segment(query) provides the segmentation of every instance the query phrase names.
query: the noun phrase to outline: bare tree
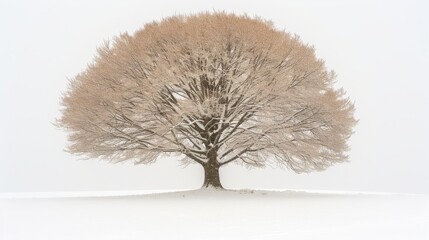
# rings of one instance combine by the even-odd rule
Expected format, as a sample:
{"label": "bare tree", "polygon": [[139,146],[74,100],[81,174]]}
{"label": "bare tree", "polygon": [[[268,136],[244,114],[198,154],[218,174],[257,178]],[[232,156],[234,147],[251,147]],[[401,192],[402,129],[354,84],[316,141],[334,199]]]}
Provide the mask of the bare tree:
{"label": "bare tree", "polygon": [[133,159],[136,163],[151,163],[164,154],[173,154],[181,157],[185,164],[198,163],[205,169],[204,187],[222,188],[219,176],[219,168],[233,162],[248,166],[261,167],[271,164],[284,165],[296,172],[306,172],[324,169],[333,164],[346,160],[347,142],[356,121],[353,116],[354,108],[342,89],[333,89],[334,73],[327,71],[323,61],[315,57],[314,48],[305,44],[296,36],[274,29],[271,23],[258,19],[222,13],[176,16],[148,24],[133,35],[123,34],[99,48],[97,56],[87,69],[73,79],[62,100],[63,114],[57,123],[69,131],[70,152],[92,158],[110,159],[116,162]]}

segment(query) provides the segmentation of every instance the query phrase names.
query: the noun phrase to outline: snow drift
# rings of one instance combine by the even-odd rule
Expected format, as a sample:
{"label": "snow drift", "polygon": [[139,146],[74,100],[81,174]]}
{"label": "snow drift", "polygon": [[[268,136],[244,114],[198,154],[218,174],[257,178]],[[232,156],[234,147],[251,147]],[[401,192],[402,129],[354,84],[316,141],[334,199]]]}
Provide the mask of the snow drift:
{"label": "snow drift", "polygon": [[429,195],[377,194],[327,192],[281,191],[228,191],[198,190],[190,191],[138,195],[134,193],[124,194],[129,196],[95,196],[79,197],[74,196],[64,197],[59,196],[53,197],[34,196],[18,197],[9,196],[0,200],[0,239],[8,240],[41,239],[45,240],[90,239],[112,240],[127,239],[292,239],[423,239],[429,238]]}

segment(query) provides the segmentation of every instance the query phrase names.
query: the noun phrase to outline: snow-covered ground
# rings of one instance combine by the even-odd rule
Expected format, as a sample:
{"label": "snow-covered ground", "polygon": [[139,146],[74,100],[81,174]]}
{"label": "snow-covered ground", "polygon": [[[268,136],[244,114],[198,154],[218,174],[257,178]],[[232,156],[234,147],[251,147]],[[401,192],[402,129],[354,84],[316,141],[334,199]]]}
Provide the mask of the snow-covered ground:
{"label": "snow-covered ground", "polygon": [[378,239],[429,239],[429,195],[375,194],[331,192],[285,191],[226,191],[199,190],[170,193],[142,194],[141,192],[113,193],[10,195],[3,195],[0,201],[0,240],[25,240],[29,239],[58,240],[77,239],[81,240],[174,239],[315,239]]}

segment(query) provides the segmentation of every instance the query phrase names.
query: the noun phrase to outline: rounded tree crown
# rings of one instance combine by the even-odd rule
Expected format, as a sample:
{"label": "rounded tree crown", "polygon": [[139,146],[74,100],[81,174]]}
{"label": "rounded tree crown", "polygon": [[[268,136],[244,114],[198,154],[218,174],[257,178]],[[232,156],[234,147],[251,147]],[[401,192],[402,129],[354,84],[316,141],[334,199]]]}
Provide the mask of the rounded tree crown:
{"label": "rounded tree crown", "polygon": [[346,160],[347,142],[356,121],[353,116],[354,108],[342,89],[333,89],[334,73],[326,69],[323,60],[316,58],[314,48],[305,44],[296,36],[275,29],[271,23],[258,18],[221,13],[206,13],[188,16],[175,16],[145,25],[142,29],[131,35],[125,33],[104,44],[91,64],[71,81],[69,89],[63,96],[63,114],[58,124],[69,130],[70,152],[92,157],[108,158],[117,161],[132,159],[137,163],[146,163],[154,161],[162,154],[174,154],[182,156],[185,163],[195,162],[205,165],[213,155],[219,165],[235,162],[251,166],[264,166],[271,163],[284,165],[297,172],[317,170],[322,170],[334,163]]}

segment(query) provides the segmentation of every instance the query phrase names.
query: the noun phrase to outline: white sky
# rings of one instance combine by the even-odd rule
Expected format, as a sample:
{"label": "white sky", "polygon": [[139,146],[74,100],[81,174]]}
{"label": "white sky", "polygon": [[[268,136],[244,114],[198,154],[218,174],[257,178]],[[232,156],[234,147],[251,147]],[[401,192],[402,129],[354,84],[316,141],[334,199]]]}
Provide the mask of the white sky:
{"label": "white sky", "polygon": [[184,14],[215,10],[256,15],[273,21],[276,27],[298,34],[304,41],[316,46],[318,56],[326,60],[327,65],[338,73],[338,86],[344,87],[356,105],[356,116],[360,121],[351,140],[350,162],[334,166],[323,172],[297,175],[291,171],[271,168],[251,170],[232,165],[221,170],[221,179],[225,187],[236,188],[298,188],[336,190],[429,193],[429,125],[428,95],[429,39],[428,17],[429,5],[423,1],[279,1],[161,1],[74,1],[0,1],[0,192],[31,191],[116,190],[195,188],[202,186],[203,170],[195,164],[183,169],[175,159],[163,159],[152,165],[114,164],[97,161],[85,161],[62,151],[66,144],[65,133],[52,125],[59,112],[60,94],[66,89],[68,80],[84,69],[94,56],[96,48],[106,40],[125,31],[133,32],[148,22],[176,14]]}

